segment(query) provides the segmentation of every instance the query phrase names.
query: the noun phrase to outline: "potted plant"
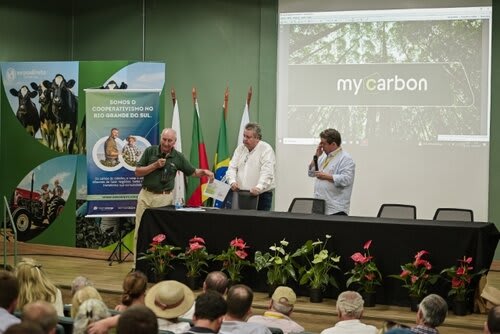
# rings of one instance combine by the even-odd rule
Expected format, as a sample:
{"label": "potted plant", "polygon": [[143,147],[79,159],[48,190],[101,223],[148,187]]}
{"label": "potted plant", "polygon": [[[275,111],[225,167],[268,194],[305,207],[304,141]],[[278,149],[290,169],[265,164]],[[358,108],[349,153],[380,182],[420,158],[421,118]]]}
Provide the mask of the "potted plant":
{"label": "potted plant", "polygon": [[306,260],[306,265],[299,268],[300,285],[308,285],[310,289],[310,302],[322,302],[322,291],[330,284],[338,288],[335,278],[329,275],[329,272],[333,269],[339,269],[337,264],[340,260],[340,256],[335,256],[329,253],[326,247],[328,241],[331,237],[331,235],[326,235],[324,242],[320,240],[315,241],[309,240],[292,255],[295,256],[301,256]]}
{"label": "potted plant", "polygon": [[391,277],[399,279],[404,282],[403,287],[408,289],[410,300],[410,304],[412,311],[418,311],[418,304],[427,294],[427,289],[431,284],[435,284],[440,275],[431,274],[432,266],[430,262],[422,258],[430,253],[425,250],[420,250],[415,256],[415,261],[401,265],[402,272],[398,275],[388,275]]}
{"label": "potted plant", "polygon": [[166,244],[164,246],[162,243],[166,238],[166,234],[158,234],[153,238],[149,248],[144,255],[137,260],[149,260],[151,267],[150,269],[154,272],[156,282],[160,281],[165,279],[168,270],[173,268],[170,263],[176,257],[175,252],[181,249],[175,246]]}
{"label": "potted plant", "polygon": [[185,252],[179,254],[178,259],[182,260],[187,269],[187,274],[186,272],[188,286],[193,290],[198,289],[198,279],[202,273],[206,273],[206,270],[204,268],[208,267],[207,260],[211,257],[208,253],[206,248],[204,239],[195,235],[194,237],[189,240],[189,244],[186,248]]}
{"label": "potted plant", "polygon": [[241,271],[243,267],[251,265],[251,263],[247,260],[248,254],[245,249],[249,248],[246,244],[243,239],[237,237],[231,241],[228,249],[224,251],[220,254],[215,256],[214,260],[223,262],[222,270],[227,272],[230,280],[230,284],[234,284],[240,282],[242,277],[241,275]]}
{"label": "potted plant", "polygon": [[267,269],[267,283],[270,288],[269,293],[272,294],[274,289],[278,286],[287,284],[288,279],[291,278],[296,281],[297,280],[296,275],[293,258],[298,255],[287,253],[285,249],[289,243],[284,239],[277,245],[275,244],[269,247],[271,252],[262,253],[261,251],[255,251],[254,266],[259,273],[262,269]]}
{"label": "potted plant", "polygon": [[357,252],[352,255],[351,258],[354,262],[354,268],[345,274],[350,276],[345,284],[348,288],[353,284],[358,286],[358,290],[363,296],[365,302],[364,307],[373,307],[375,304],[375,290],[376,286],[380,286],[382,281],[382,276],[374,260],[374,257],[370,255],[369,247],[371,246],[372,240],[366,241],[363,247],[365,251],[364,254]]}
{"label": "potted plant", "polygon": [[488,269],[483,269],[475,273],[472,273],[473,268],[471,264],[473,260],[472,257],[465,257],[464,255],[463,259],[458,260],[459,265],[446,268],[441,271],[441,274],[444,274],[451,283],[451,288],[448,294],[453,300],[452,304],[454,313],[457,315],[467,315],[467,304],[468,296],[472,291],[469,286],[470,286],[472,280],[475,276],[484,274]]}

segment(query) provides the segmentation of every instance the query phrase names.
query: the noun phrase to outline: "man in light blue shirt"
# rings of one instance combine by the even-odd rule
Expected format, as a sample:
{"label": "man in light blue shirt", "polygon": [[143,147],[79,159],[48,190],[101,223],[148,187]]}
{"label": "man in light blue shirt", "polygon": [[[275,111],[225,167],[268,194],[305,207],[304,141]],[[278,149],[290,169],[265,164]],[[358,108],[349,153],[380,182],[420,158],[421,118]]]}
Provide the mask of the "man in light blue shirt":
{"label": "man in light blue shirt", "polygon": [[314,189],[314,197],[325,200],[326,204],[326,215],[349,215],[350,203],[355,174],[355,163],[349,154],[342,149],[341,144],[341,135],[337,130],[329,128],[320,133],[320,142],[315,153],[315,157],[309,166],[308,175],[316,178]]}

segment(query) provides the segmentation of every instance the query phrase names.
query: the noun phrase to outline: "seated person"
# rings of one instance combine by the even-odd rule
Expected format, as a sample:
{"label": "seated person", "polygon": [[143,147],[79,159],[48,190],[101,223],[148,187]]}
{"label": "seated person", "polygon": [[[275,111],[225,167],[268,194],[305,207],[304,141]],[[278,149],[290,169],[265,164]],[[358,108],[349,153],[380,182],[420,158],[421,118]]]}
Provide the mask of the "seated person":
{"label": "seated person", "polygon": [[110,315],[109,311],[107,307],[101,300],[95,299],[87,299],[79,306],[78,310],[74,319],[73,330],[73,334],[87,334],[88,325],[102,319],[108,318]]}
{"label": "seated person", "polygon": [[158,334],[158,324],[155,313],[148,308],[144,305],[140,305],[136,304],[129,307],[123,312],[119,318],[117,328],[117,334]]}
{"label": "seated person", "polygon": [[434,294],[430,294],[421,301],[417,312],[416,321],[417,326],[410,329],[414,333],[423,333],[427,334],[438,333],[436,328],[441,325],[444,321],[446,317],[448,309],[447,303],[443,298],[438,295]]}
{"label": "seated person", "polygon": [[227,303],[221,294],[212,290],[208,290],[198,296],[195,303],[195,310],[193,318],[194,322],[194,326],[190,328],[187,333],[194,334],[201,334],[218,333],[220,329],[224,316],[227,311]]}
{"label": "seated person", "polygon": [[92,299],[94,299],[102,301],[102,298],[98,291],[95,288],[91,286],[87,286],[82,288],[76,292],[72,299],[71,309],[70,316],[73,318],[75,318],[81,304],[87,300]]}
{"label": "seated person", "polygon": [[115,308],[116,311],[124,311],[128,308],[133,305],[144,305],[145,296],[147,287],[148,279],[142,272],[138,271],[134,271],[127,274],[123,282],[122,288],[123,286],[122,300],[121,304],[117,305]]}
{"label": "seated person", "polygon": [[38,301],[24,305],[21,316],[23,322],[30,321],[38,324],[46,334],[55,334],[58,321],[57,311],[53,305],[45,301]]}

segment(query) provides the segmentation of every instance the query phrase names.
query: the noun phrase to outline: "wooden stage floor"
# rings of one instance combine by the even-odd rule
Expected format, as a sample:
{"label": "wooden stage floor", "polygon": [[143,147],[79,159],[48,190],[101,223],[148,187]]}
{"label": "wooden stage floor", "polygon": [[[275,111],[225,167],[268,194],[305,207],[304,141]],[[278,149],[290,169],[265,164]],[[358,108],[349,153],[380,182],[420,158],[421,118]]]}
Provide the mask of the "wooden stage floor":
{"label": "wooden stage floor", "polygon": [[[65,303],[70,303],[69,289],[72,281],[78,275],[86,276],[93,281],[95,286],[101,293],[108,307],[112,308],[120,302],[120,297],[122,280],[132,267],[132,263],[128,261],[121,263],[114,263],[110,266],[106,260],[110,253],[96,250],[29,244],[20,243],[18,249],[18,261],[23,257],[30,257],[39,261],[48,274],[61,289]],[[326,299],[323,303],[313,304],[308,301],[308,297],[299,297],[292,318],[304,326],[307,332],[319,333],[325,328],[333,326],[337,319],[334,300]],[[377,305],[375,308],[366,308],[363,317],[364,322],[380,327],[385,320],[391,320],[410,325],[414,324],[416,314],[407,308],[393,306]],[[473,314],[463,317],[455,316],[450,312],[444,325],[439,328],[441,334],[482,333],[482,328],[487,315]],[[262,314],[269,304],[269,299],[266,293],[256,293],[253,306],[255,314]],[[490,284],[500,288],[500,271],[496,262],[488,277]],[[9,242],[7,249],[7,263],[14,265],[13,247]],[[4,244],[0,241],[0,249],[3,257]],[[2,257],[0,263],[4,262]]]}

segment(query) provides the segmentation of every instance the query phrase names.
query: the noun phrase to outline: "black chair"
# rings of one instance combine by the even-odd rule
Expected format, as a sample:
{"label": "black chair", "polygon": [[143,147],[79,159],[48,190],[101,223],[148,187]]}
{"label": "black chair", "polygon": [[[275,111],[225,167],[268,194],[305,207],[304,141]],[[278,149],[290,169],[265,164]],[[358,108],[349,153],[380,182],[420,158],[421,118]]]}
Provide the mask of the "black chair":
{"label": "black chair", "polygon": [[378,212],[377,217],[384,218],[410,219],[416,219],[416,208],[414,205],[398,204],[382,204]]}
{"label": "black chair", "polygon": [[283,330],[281,328],[273,327],[268,327],[268,328],[271,332],[273,334],[283,334]]}
{"label": "black chair", "polygon": [[433,219],[434,220],[457,221],[466,221],[473,222],[474,220],[473,211],[469,209],[451,208],[438,208],[435,213]]}
{"label": "black chair", "polygon": [[259,196],[255,196],[250,193],[250,191],[246,190],[241,190],[237,191],[234,191],[232,194],[231,208],[233,209],[248,210],[256,210],[258,206],[258,204]]}
{"label": "black chair", "polygon": [[288,212],[298,213],[321,214],[325,214],[325,200],[321,199],[309,198],[294,198],[291,203],[289,207]]}

